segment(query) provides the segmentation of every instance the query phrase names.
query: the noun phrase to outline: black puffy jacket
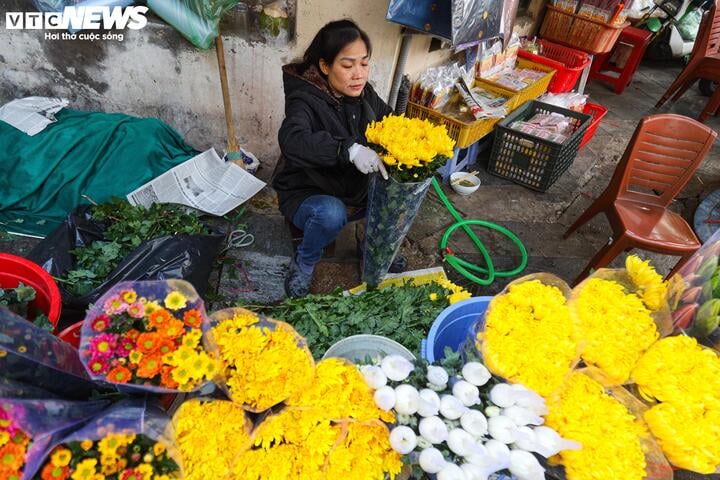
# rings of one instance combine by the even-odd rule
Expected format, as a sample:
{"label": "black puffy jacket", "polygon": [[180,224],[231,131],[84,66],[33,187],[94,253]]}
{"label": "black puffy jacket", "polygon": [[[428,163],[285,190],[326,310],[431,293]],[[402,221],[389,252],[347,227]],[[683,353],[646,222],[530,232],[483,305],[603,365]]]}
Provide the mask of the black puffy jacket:
{"label": "black puffy jacket", "polygon": [[365,205],[367,193],[368,177],[357,170],[349,161],[348,149],[355,143],[366,144],[364,133],[368,124],[392,113],[392,109],[379,97],[370,84],[367,84],[360,97],[337,97],[332,93],[326,80],[315,66],[304,68],[300,63],[283,66],[283,76],[285,95],[285,117],[278,135],[280,148],[282,155],[273,180],[273,188],[277,191],[281,211],[285,217],[291,220],[301,203],[310,196],[318,194],[332,195],[340,199],[348,206],[360,207]]}

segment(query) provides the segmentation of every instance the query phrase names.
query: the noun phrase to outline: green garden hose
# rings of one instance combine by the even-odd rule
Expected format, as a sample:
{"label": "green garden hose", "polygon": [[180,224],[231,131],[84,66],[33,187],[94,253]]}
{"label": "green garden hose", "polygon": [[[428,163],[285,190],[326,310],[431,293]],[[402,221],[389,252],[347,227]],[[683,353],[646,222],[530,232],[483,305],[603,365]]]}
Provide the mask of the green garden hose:
{"label": "green garden hose", "polygon": [[[446,262],[466,278],[478,284],[485,286],[492,284],[496,277],[510,277],[521,273],[527,265],[527,250],[519,238],[511,231],[497,224],[481,220],[464,220],[457,211],[444,193],[437,180],[433,178],[432,183],[438,195],[456,222],[447,229],[440,242],[440,249]],[[509,238],[518,248],[521,254],[521,262],[516,268],[506,271],[496,271],[487,249],[471,229],[470,225],[480,226],[496,231]],[[487,268],[484,268],[469,262],[455,255],[447,245],[451,235],[457,228],[462,228],[475,245],[482,256]],[[475,273],[487,274],[487,278],[479,278]]]}

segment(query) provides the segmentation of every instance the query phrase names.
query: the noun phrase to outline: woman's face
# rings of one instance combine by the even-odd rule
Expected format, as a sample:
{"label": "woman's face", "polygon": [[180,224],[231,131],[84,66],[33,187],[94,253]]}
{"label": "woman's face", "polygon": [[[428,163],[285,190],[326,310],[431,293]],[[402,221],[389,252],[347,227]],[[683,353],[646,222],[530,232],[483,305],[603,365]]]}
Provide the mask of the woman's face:
{"label": "woman's face", "polygon": [[360,96],[367,82],[369,69],[369,57],[366,45],[362,39],[358,39],[343,48],[338,54],[330,66],[324,60],[320,59],[320,67],[323,73],[327,76],[330,86],[338,93],[346,96],[355,97]]}

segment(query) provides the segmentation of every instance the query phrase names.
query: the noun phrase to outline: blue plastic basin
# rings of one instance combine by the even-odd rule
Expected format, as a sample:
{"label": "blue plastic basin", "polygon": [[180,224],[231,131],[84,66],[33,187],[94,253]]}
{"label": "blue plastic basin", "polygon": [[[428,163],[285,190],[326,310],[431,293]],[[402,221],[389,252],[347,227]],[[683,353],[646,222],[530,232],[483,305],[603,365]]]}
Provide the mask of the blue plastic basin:
{"label": "blue plastic basin", "polygon": [[427,339],[422,341],[421,348],[421,357],[431,363],[443,360],[445,347],[451,347],[454,351],[458,351],[465,341],[471,327],[484,313],[493,297],[489,296],[481,296],[464,300],[450,306],[441,312],[431,326]]}

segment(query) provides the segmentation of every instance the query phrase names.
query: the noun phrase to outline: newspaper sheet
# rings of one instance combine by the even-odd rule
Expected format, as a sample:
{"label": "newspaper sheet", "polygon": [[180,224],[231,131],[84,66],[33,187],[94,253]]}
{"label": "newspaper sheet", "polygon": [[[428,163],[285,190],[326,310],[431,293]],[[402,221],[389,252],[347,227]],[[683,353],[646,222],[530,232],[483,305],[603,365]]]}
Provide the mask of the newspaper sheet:
{"label": "newspaper sheet", "polygon": [[26,97],[26,98],[14,100],[0,107],[0,120],[5,122],[31,136],[33,136],[45,129],[49,124],[56,121],[54,114],[58,112],[69,104],[68,100],[59,98],[35,97]]}
{"label": "newspaper sheet", "polygon": [[168,171],[127,195],[128,201],[132,204],[147,207],[154,203],[173,203],[189,206],[210,214],[220,216],[224,215],[251,198],[265,186],[263,182],[232,162],[223,162],[214,149],[210,149],[192,158]]}

